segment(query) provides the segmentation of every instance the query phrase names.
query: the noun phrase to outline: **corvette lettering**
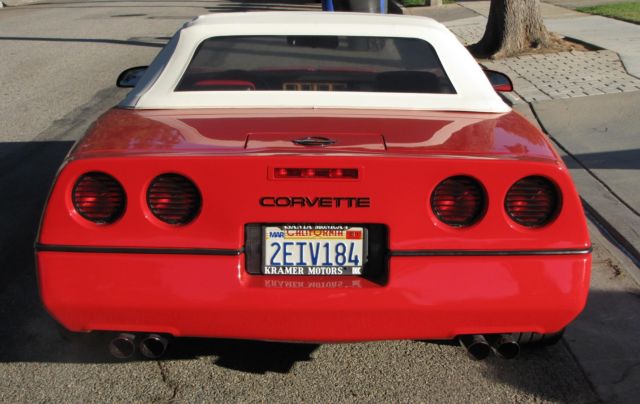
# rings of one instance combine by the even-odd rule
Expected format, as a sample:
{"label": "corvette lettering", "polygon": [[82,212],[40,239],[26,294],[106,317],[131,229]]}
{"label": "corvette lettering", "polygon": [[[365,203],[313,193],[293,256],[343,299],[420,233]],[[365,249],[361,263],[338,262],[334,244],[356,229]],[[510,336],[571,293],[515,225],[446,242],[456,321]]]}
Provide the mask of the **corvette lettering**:
{"label": "corvette lettering", "polygon": [[261,206],[266,207],[286,208],[301,207],[334,208],[367,208],[371,207],[370,197],[288,197],[284,196],[280,197],[269,196],[267,197],[262,197],[259,202]]}

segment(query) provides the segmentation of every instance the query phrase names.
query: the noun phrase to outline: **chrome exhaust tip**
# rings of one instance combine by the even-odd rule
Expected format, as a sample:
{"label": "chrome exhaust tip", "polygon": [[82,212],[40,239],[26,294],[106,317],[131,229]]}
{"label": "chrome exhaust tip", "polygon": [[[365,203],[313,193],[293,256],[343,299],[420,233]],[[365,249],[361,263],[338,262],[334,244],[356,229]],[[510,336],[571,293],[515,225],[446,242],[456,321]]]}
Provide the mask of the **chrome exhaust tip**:
{"label": "chrome exhaust tip", "polygon": [[463,335],[458,337],[459,342],[463,348],[467,349],[467,352],[471,359],[476,360],[483,360],[487,358],[491,352],[491,348],[484,336],[476,334],[477,335]]}
{"label": "chrome exhaust tip", "polygon": [[491,346],[494,351],[498,357],[509,360],[515,358],[519,355],[520,351],[520,347],[517,341],[513,338],[512,334],[499,334],[492,342]]}
{"label": "chrome exhaust tip", "polygon": [[158,334],[149,334],[142,339],[139,346],[140,351],[143,356],[150,359],[156,359],[161,357],[165,352],[167,348],[168,344],[168,339],[165,337]]}
{"label": "chrome exhaust tip", "polygon": [[121,333],[109,342],[109,351],[111,355],[119,359],[125,359],[129,358],[133,356],[135,352],[135,335],[127,333]]}

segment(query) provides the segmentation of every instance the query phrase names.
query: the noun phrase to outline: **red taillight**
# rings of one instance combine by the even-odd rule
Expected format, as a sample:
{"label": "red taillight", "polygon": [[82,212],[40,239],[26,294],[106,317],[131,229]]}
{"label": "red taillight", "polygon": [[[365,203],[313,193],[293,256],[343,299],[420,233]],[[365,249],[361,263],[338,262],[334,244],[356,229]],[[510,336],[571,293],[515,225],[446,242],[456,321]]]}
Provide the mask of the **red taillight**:
{"label": "red taillight", "polygon": [[469,226],[477,222],[482,216],[485,210],[485,193],[481,184],[476,180],[470,177],[464,176],[454,176],[442,181],[434,190],[431,197],[431,205],[434,213],[443,223],[456,227],[462,227]]}
{"label": "red taillight", "polygon": [[123,188],[119,182],[111,176],[107,174],[99,172],[90,172],[81,176],[77,181],[73,189],[72,196],[73,204],[76,211],[84,218],[98,224],[107,224],[112,223],[119,219],[124,212],[126,205],[126,196]]}
{"label": "red taillight", "polygon": [[276,168],[274,171],[274,177],[279,179],[290,178],[316,178],[349,179],[358,179],[358,169],[350,168]]}
{"label": "red taillight", "polygon": [[196,217],[200,210],[201,204],[201,196],[199,191],[195,184],[184,176],[176,174],[162,174],[154,179],[151,183],[147,191],[147,199],[148,205],[151,211],[157,218],[166,223],[177,225],[183,225],[189,223]]}
{"label": "red taillight", "polygon": [[556,186],[549,180],[540,176],[530,176],[522,179],[515,183],[508,191],[505,201],[505,208],[508,214],[516,223],[529,227],[541,227],[553,220],[559,210],[560,204],[560,196]]}

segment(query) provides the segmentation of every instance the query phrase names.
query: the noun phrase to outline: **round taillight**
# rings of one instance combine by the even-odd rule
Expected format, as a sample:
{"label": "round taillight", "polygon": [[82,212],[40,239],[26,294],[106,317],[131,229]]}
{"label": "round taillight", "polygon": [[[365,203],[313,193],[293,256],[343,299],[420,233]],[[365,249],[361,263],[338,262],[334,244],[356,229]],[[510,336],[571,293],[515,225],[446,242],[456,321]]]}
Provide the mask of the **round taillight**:
{"label": "round taillight", "polygon": [[540,176],[530,176],[522,179],[515,183],[508,191],[505,201],[505,207],[506,211],[512,220],[519,224],[529,227],[540,227],[546,225],[555,218],[560,206],[560,196],[556,186],[549,180]]}
{"label": "round taillight", "polygon": [[200,210],[201,204],[201,196],[199,190],[193,182],[184,176],[176,174],[162,174],[153,179],[147,191],[147,199],[148,205],[152,213],[160,220],[166,223],[174,225],[183,225],[189,223],[196,217]]}
{"label": "round taillight", "polygon": [[455,176],[446,179],[439,184],[432,193],[431,200],[431,204],[433,211],[439,220],[450,226],[459,227],[464,227],[469,226],[477,222],[482,216],[485,210],[486,201],[484,189],[478,181],[470,177],[464,176]]}
{"label": "round taillight", "polygon": [[77,181],[72,192],[72,199],[75,210],[84,218],[98,224],[109,224],[114,222],[120,218],[124,212],[126,205],[126,196],[123,188],[119,182],[114,178],[107,174],[99,172],[90,172],[81,176]]}

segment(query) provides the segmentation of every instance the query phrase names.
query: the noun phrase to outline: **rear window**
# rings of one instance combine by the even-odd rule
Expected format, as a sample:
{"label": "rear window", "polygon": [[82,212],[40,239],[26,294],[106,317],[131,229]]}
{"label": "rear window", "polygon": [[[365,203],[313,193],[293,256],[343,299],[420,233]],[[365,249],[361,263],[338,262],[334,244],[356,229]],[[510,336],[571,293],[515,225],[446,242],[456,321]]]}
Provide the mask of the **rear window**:
{"label": "rear window", "polygon": [[337,36],[235,36],[231,37],[216,37],[205,40],[198,48],[175,91],[325,91],[454,94],[455,90],[445,72],[433,47],[424,40],[408,38]]}

